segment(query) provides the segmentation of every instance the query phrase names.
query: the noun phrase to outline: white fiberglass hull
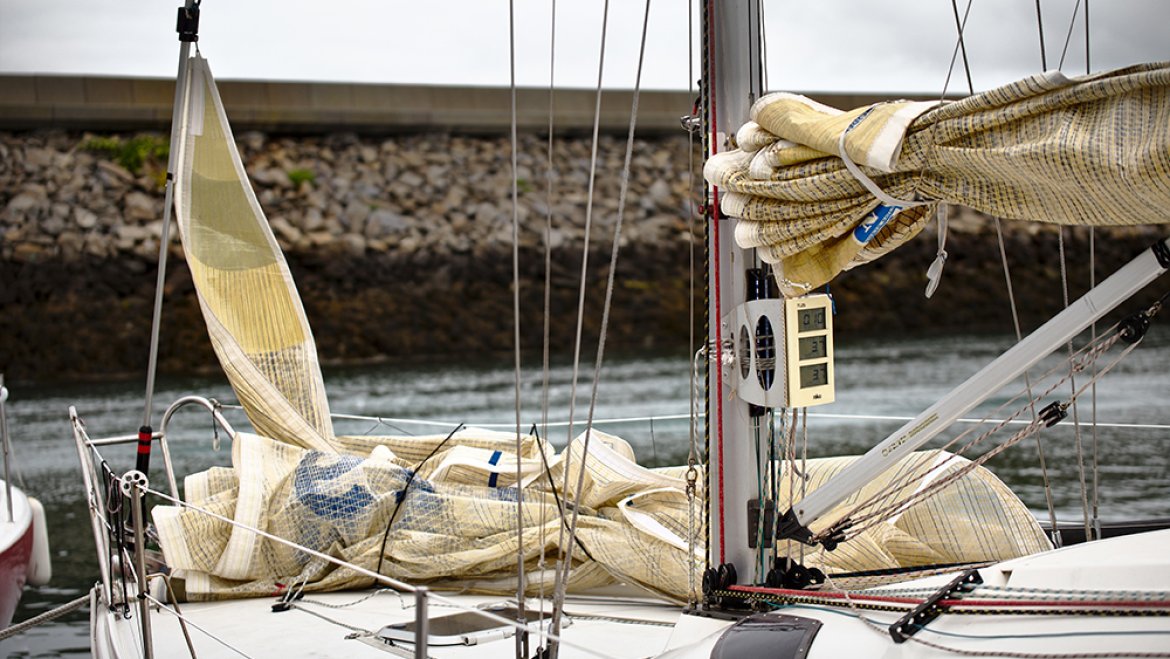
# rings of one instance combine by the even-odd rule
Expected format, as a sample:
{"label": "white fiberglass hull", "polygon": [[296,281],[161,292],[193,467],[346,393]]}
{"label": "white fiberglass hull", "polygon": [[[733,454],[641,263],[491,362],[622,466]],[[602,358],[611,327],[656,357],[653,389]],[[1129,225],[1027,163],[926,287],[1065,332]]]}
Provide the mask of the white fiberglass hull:
{"label": "white fiberglass hull", "polygon": [[[25,585],[30,582],[38,584],[48,581],[48,554],[44,516],[39,504],[14,487],[9,490],[5,487],[4,481],[0,480],[0,629],[8,627],[11,623]],[[12,520],[8,518],[8,491],[12,495]],[[34,541],[36,535],[42,536],[40,543]],[[38,569],[37,563],[44,564]]]}

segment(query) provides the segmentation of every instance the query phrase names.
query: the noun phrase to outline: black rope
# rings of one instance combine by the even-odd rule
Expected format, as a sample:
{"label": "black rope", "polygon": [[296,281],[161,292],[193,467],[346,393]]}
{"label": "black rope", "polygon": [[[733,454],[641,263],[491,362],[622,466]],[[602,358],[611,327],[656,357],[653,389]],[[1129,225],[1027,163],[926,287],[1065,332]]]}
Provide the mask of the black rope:
{"label": "black rope", "polygon": [[[121,564],[126,548],[125,528],[126,524],[123,516],[125,512],[124,499],[119,485],[119,481],[107,462],[103,459],[100,464],[101,472],[106,491],[106,512],[108,540],[115,550],[106,559],[109,563],[111,574],[115,571],[113,556],[117,555]],[[126,576],[126,570],[119,568],[117,570],[122,596],[120,603],[110,602],[110,608],[119,612],[122,617],[128,619],[130,615],[130,608]]]}
{"label": "black rope", "polygon": [[409,474],[400,496],[386,526],[381,543],[378,562],[375,572],[382,576],[381,570],[384,560],[389,532],[407,496],[409,488],[421,468],[441,449],[448,443],[458,431],[465,427],[465,424],[461,423],[449,433],[447,437],[434,448]]}
{"label": "black rope", "polygon": [[[565,530],[569,530],[568,522],[565,518],[564,514],[565,510],[561,499],[546,456],[543,450],[539,450],[545,474],[547,478],[557,505],[558,513],[561,519],[561,523]],[[585,555],[588,559],[596,561],[596,560],[576,535],[572,535],[575,544]],[[530,431],[537,439],[538,447],[541,440],[536,426],[534,423]]]}
{"label": "black rope", "polygon": [[987,562],[976,561],[972,562],[942,563],[918,566],[889,568],[836,573],[827,576],[833,579],[891,576],[941,570],[957,570],[975,566],[984,566]]}
{"label": "black rope", "polygon": [[[957,0],[952,0],[952,7],[958,35],[958,46],[961,53],[967,82],[970,94],[974,94],[973,78],[972,77],[964,38],[965,24],[972,4],[970,0],[967,5],[966,11],[961,19],[958,11]],[[947,82],[944,86],[943,96],[945,96],[950,79],[950,69],[948,72]],[[952,65],[951,69],[953,70],[954,58],[952,58]]]}
{"label": "black rope", "polygon": [[1036,0],[1036,11],[1040,50],[1042,66],[1042,70],[1047,71],[1048,69],[1045,46],[1041,8],[1041,0]]}

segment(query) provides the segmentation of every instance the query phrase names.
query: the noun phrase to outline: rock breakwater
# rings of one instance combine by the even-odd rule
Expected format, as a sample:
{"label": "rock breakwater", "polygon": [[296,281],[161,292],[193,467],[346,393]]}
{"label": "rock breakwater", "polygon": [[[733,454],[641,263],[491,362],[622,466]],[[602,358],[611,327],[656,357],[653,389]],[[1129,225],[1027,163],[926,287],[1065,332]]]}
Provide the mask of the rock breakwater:
{"label": "rock breakwater", "polygon": [[[546,139],[524,135],[513,179],[507,138],[427,134],[380,138],[347,134],[293,138],[245,132],[237,139],[259,200],[288,258],[324,361],[469,354],[511,350],[512,340],[512,186],[517,187],[524,346],[539,350],[542,326],[545,218],[551,215],[553,350],[563,352],[572,346],[589,182],[590,145],[588,139],[556,139],[554,172],[546,173]],[[14,378],[50,380],[144,370],[158,248],[162,232],[165,145],[163,137],[35,132],[0,134],[0,370]],[[636,141],[609,341],[618,349],[684,346],[687,339],[692,227],[697,245],[703,241],[701,220],[688,221],[694,207],[686,137]],[[842,332],[1008,331],[1011,327],[997,245],[985,217],[955,211],[948,247],[951,257],[941,290],[928,304],[922,300],[923,274],[934,256],[935,240],[924,235],[892,256],[847,274],[833,284]],[[163,370],[177,373],[215,366],[177,239],[173,235],[160,359]],[[1007,243],[1026,322],[1035,323],[1060,302],[1056,229],[1008,222]],[[588,274],[586,337],[595,337],[618,202],[624,140],[605,137],[600,141]],[[1154,240],[1154,233],[1132,229],[1097,233],[1099,268],[1105,273]],[[1083,251],[1088,232],[1078,229],[1064,234],[1068,252]],[[1083,264],[1071,270],[1074,296],[1088,280]],[[703,309],[701,271],[694,306]],[[552,207],[545,189],[552,180]]]}

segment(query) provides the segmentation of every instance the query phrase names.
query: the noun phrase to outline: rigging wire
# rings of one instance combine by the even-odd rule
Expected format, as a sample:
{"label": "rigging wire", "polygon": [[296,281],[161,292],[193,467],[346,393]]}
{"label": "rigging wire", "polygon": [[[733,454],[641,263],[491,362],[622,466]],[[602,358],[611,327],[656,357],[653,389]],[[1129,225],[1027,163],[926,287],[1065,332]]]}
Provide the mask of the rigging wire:
{"label": "rigging wire", "polygon": [[1037,23],[1039,39],[1040,57],[1041,57],[1042,71],[1047,71],[1048,67],[1047,63],[1045,41],[1044,36],[1042,15],[1041,8],[1041,0],[1036,0],[1035,2]]}
{"label": "rigging wire", "polygon": [[[573,351],[573,363],[570,384],[569,407],[566,446],[570,446],[572,442],[576,408],[577,390],[580,374],[580,363],[588,270],[589,250],[591,238],[594,192],[597,166],[602,93],[602,86],[609,12],[609,0],[604,0],[603,9],[597,80],[589,173],[587,191],[585,220],[583,232],[582,260],[576,313],[577,318]],[[566,452],[564,466],[562,490],[568,492],[570,470],[572,459],[571,452]],[[565,547],[563,528],[558,537],[558,546]],[[556,587],[560,592],[560,583]],[[558,580],[561,573],[558,569]],[[554,601],[554,609],[558,607]]]}
{"label": "rigging wire", "polygon": [[974,0],[968,0],[967,5],[961,19],[958,10],[957,0],[952,0],[952,5],[958,36],[952,55],[940,97],[940,102],[944,100],[947,93],[958,55],[961,53],[969,90],[973,95],[974,89],[964,37],[966,23]]}
{"label": "rigging wire", "polygon": [[[556,0],[552,0],[550,23],[550,49],[548,107],[548,125],[546,179],[546,216],[544,242],[544,275],[543,308],[541,409],[541,423],[539,437],[548,437],[549,397],[550,385],[551,301],[551,242],[553,203],[553,183],[555,178],[554,139],[556,24]],[[544,620],[545,602],[544,592],[546,580],[541,576],[539,587],[539,619]],[[546,506],[541,506],[541,547],[547,547],[547,521],[545,516]],[[538,570],[542,575],[547,571],[546,552],[542,549],[538,558]],[[537,625],[538,647],[544,647],[546,641],[544,636],[545,625]],[[558,496],[557,507],[560,518],[564,520],[564,510]],[[542,458],[546,460],[544,444],[538,441],[537,446]]]}
{"label": "rigging wire", "polygon": [[[582,262],[578,296],[577,317],[573,355],[573,363],[569,402],[569,414],[562,491],[568,494],[572,451],[568,450],[573,440],[573,425],[576,408],[577,388],[579,377],[589,253],[598,151],[603,78],[609,13],[609,0],[604,0],[598,62],[598,70],[587,195],[585,221],[583,232]],[[554,598],[551,628],[554,635],[560,630],[564,599],[569,571],[571,551],[565,549],[565,530],[562,524],[558,530],[558,546],[565,552],[557,569],[554,584]],[[554,643],[549,644],[550,659],[556,659],[559,647]]]}
{"label": "rigging wire", "polygon": [[[1058,65],[1058,70],[1063,70],[1064,64],[1073,33],[1076,23],[1076,18],[1081,4],[1081,0],[1077,0],[1072,12],[1072,17],[1069,24]],[[1087,33],[1086,35],[1086,44],[1087,42]]]}
{"label": "rigging wire", "polygon": [[[1047,467],[1042,437],[1038,433],[1035,438],[1038,461],[1040,467],[1046,504],[1050,525],[1053,530],[1052,537],[1055,545],[1058,549],[1062,545],[1060,532],[1056,520],[1055,503],[1050,478]],[[1012,316],[1017,342],[1022,341],[1022,330],[1009,265],[1001,222],[999,218],[995,217],[994,222],[996,229],[998,246],[1005,279],[1005,284]],[[1025,370],[1024,375],[1025,386],[1029,399],[1034,399],[1032,392],[1031,378],[1029,372]],[[1033,403],[1030,411],[1034,421],[1037,417],[1037,413]]]}
{"label": "rigging wire", "polygon": [[[1074,399],[1072,409],[1074,424],[1074,443],[1076,455],[1078,480],[1080,490],[1085,537],[1089,540],[1093,537],[1088,485],[1086,481],[1085,454],[1079,420],[1079,408]],[[1064,308],[1068,308],[1070,302],[1067,263],[1064,235],[1064,226],[1057,226],[1060,273]],[[1062,70],[1070,41],[1075,27],[1080,1],[1078,0],[1073,9],[1057,69]],[[1074,392],[1076,389],[1075,380],[1070,372],[1070,385]],[[1067,346],[1071,358],[1074,348],[1071,338]],[[1095,322],[1094,325],[1093,338],[1095,338]],[[1094,386],[1093,392],[1094,400],[1096,391]],[[1094,472],[1097,466],[1094,462]]]}
{"label": "rigging wire", "polygon": [[[514,344],[514,380],[516,471],[517,607],[517,619],[523,628],[525,621],[525,572],[523,542],[524,533],[521,419],[521,363],[519,247],[518,167],[517,104],[515,29],[515,0],[509,0],[509,36],[510,92],[511,197],[512,209],[512,269]],[[521,659],[527,656],[528,634],[522,628],[516,635],[516,653]]]}
{"label": "rigging wire", "polygon": [[[1091,517],[1097,538],[1101,538],[1101,533],[1099,513],[1099,469],[1100,461],[1097,406],[1097,388],[1095,382],[1091,392],[1091,407],[1092,492]],[[1096,253],[1095,242],[1096,226],[1089,226],[1089,286],[1090,290],[1096,287]],[[1085,72],[1086,76],[1091,73],[1089,0],[1084,0],[1084,12]],[[1097,323],[1095,322],[1090,326],[1091,340],[1097,340]]]}
{"label": "rigging wire", "polygon": [[[858,505],[850,515],[851,524],[848,529],[849,538],[855,536],[866,529],[932,495],[964,475],[1025,438],[1042,430],[1046,425],[1044,418],[1036,418],[1026,427],[985,453],[945,475],[932,480],[906,498],[876,507],[880,502],[876,496]],[[1082,350],[1085,354],[1081,364],[1082,369],[1091,361],[1095,361],[1120,340],[1120,333],[1115,333],[1097,345]],[[1095,381],[1106,374],[1134,350],[1139,343],[1134,343],[1127,346],[1118,357],[1097,373]],[[1000,425],[974,438],[953,452],[960,456],[971,447],[994,434],[1004,426]],[[1039,400],[1053,392],[1071,378],[1066,374],[1037,397],[1030,397],[1030,403]],[[1061,408],[1065,409],[1087,390],[1088,384],[1073,391],[1068,403],[1061,404]],[[937,472],[952,463],[949,459],[938,463],[922,478],[927,481],[930,473]],[[969,433],[964,433],[946,444],[942,449],[947,450]],[[855,511],[871,507],[872,512],[856,516]],[[828,537],[834,529],[830,528],[818,535]],[[1013,416],[1017,416],[1023,412],[1022,406]],[[860,523],[874,520],[865,526]]]}
{"label": "rigging wire", "polygon": [[[695,292],[696,284],[694,223],[696,215],[695,200],[697,194],[695,172],[695,150],[693,126],[687,125],[688,143],[687,230],[688,258],[688,351],[696,350],[694,365],[691,370],[691,385],[689,389],[689,442],[687,480],[686,490],[688,499],[688,545],[689,577],[688,604],[693,605],[697,598],[695,583],[696,568],[694,555],[695,533],[695,510],[698,456],[697,451],[697,412],[696,407],[697,361],[703,350],[695,347]],[[689,0],[685,3],[687,10],[687,33],[688,55],[687,84],[688,98],[695,98],[694,79],[694,10]],[[697,109],[693,106],[691,120]]]}
{"label": "rigging wire", "polygon": [[[641,81],[648,30],[651,1],[646,0],[643,21],[638,62],[623,167],[621,173],[617,212],[613,236],[609,268],[602,313],[590,400],[582,449],[582,459],[579,467],[575,492],[582,493],[589,447],[592,437],[592,425],[596,409],[610,313],[621,241],[621,235],[628,192],[633,145],[637,121]],[[570,571],[573,545],[571,541],[567,546],[563,570],[565,577],[560,585],[562,603]],[[573,511],[570,527],[570,541],[576,537],[577,525],[579,518],[579,505]],[[554,612],[554,626],[558,615],[564,610],[559,606]]]}

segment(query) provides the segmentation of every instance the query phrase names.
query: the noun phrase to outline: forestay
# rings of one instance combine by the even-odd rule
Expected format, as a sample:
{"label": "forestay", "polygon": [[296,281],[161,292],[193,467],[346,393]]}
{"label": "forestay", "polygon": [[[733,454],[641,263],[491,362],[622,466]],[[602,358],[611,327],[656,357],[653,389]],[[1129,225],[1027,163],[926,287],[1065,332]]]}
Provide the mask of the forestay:
{"label": "forestay", "polygon": [[[777,278],[787,295],[799,294],[828,282],[840,272],[883,255],[918,234],[939,202],[959,204],[1002,218],[1090,226],[1170,223],[1170,72],[1170,63],[1153,63],[1073,79],[1052,71],[952,103],[930,104],[899,101],[843,112],[790,93],[768,94],[753,105],[750,122],[738,132],[736,149],[711,157],[705,169],[706,178],[721,190],[721,208],[727,216],[741,218],[734,233],[739,246],[756,249],[763,260],[776,264]],[[892,199],[883,202],[867,187],[865,180]],[[851,172],[841,154],[860,167],[860,177]]]}

